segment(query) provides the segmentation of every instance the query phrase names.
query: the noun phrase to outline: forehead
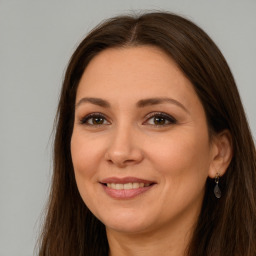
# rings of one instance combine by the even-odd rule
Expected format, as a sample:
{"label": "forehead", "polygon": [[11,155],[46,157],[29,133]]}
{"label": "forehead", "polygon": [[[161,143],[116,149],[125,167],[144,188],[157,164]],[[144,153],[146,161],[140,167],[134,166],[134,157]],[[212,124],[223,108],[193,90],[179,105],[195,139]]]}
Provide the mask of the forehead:
{"label": "forehead", "polygon": [[78,87],[77,96],[78,98],[88,96],[93,97],[96,93],[98,97],[128,97],[139,100],[144,97],[150,97],[154,96],[165,97],[174,97],[178,100],[186,101],[189,106],[194,98],[198,98],[191,83],[184,75],[177,65],[165,52],[158,48],[153,46],[135,46],[137,47],[114,48],[108,49],[103,51],[93,58],[86,68],[81,79]]}

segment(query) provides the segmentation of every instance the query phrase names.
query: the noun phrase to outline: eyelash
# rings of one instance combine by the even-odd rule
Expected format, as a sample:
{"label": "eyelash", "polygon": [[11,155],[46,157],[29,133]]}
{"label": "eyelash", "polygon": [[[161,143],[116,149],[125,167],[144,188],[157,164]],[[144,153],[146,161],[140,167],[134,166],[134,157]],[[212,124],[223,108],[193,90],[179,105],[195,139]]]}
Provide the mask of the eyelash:
{"label": "eyelash", "polygon": [[89,120],[94,118],[97,119],[95,118],[100,118],[104,120],[104,123],[106,119],[107,120],[105,116],[103,114],[99,113],[92,113],[84,117],[80,120],[80,124],[82,124],[90,126],[97,126],[106,125],[104,124],[92,124],[88,123]]}
{"label": "eyelash", "polygon": [[[80,120],[80,124],[96,127],[98,126],[107,125],[110,123],[103,114],[99,113],[92,113],[84,117]],[[149,125],[158,127],[162,127],[174,124],[178,123],[177,122],[177,120],[173,117],[168,114],[161,112],[151,112],[153,113],[149,113],[146,117],[147,118],[145,122],[142,123],[145,124],[150,120],[154,118],[158,118],[165,122],[162,124],[149,124]],[[97,118],[101,119],[101,122],[103,119],[103,123],[97,124],[89,123],[90,118],[92,120]],[[106,121],[109,123],[104,123]]]}
{"label": "eyelash", "polygon": [[174,124],[178,123],[177,122],[177,120],[175,118],[168,114],[161,112],[152,112],[147,115],[147,119],[146,121],[147,123],[150,119],[155,118],[159,118],[165,121],[164,122],[168,121],[167,122],[169,123],[159,124],[151,124],[149,125],[160,127],[166,126]]}

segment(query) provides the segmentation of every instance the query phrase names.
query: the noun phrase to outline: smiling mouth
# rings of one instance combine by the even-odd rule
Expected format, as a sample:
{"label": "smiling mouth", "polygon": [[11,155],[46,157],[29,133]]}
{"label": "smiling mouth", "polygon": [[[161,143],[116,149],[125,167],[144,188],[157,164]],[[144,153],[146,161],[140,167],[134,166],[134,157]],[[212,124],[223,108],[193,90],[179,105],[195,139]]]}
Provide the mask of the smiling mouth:
{"label": "smiling mouth", "polygon": [[103,185],[107,186],[109,188],[117,190],[128,190],[141,188],[148,187],[154,184],[146,183],[127,183],[123,184],[117,183],[104,183]]}
{"label": "smiling mouth", "polygon": [[121,178],[111,177],[113,178],[108,178],[101,181],[100,183],[106,194],[112,198],[115,199],[123,200],[132,199],[138,196],[139,195],[146,193],[153,188],[156,183],[152,181],[145,180],[132,177]]}

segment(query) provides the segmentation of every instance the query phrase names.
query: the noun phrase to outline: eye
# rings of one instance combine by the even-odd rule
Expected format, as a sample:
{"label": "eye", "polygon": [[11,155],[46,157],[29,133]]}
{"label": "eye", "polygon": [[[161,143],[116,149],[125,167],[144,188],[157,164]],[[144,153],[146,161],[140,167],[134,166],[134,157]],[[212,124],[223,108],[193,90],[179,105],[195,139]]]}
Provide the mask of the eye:
{"label": "eye", "polygon": [[156,113],[150,113],[147,117],[149,118],[146,121],[147,124],[155,126],[165,126],[177,123],[177,120],[171,116],[165,113],[158,112]]}
{"label": "eye", "polygon": [[84,117],[80,120],[80,123],[86,125],[91,126],[89,125],[94,126],[107,125],[111,123],[105,118],[105,116],[100,113],[93,113],[91,114],[90,114]]}

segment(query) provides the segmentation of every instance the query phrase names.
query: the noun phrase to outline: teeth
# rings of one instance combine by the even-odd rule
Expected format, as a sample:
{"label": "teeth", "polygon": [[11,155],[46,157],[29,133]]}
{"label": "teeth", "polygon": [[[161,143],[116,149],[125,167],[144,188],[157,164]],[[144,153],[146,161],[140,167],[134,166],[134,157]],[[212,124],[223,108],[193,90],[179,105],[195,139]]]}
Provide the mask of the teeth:
{"label": "teeth", "polygon": [[124,185],[122,184],[115,184],[115,189],[120,190],[120,189],[124,189]]}
{"label": "teeth", "polygon": [[145,187],[151,186],[150,185],[148,182],[147,184],[141,183],[131,183],[121,184],[111,183],[107,183],[107,187],[118,190],[126,189],[124,190],[133,189]]}
{"label": "teeth", "polygon": [[[139,183],[130,183],[132,184],[132,188],[135,189],[140,187]],[[142,184],[143,184],[143,183],[142,182]]]}
{"label": "teeth", "polygon": [[132,189],[133,188],[133,184],[132,183],[128,183],[123,185],[123,189]]}

